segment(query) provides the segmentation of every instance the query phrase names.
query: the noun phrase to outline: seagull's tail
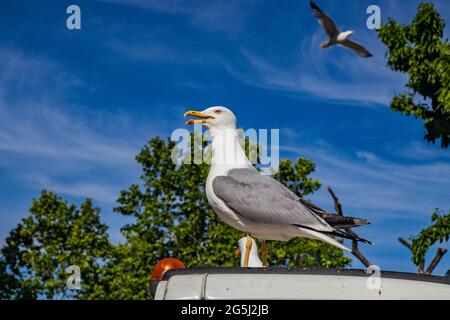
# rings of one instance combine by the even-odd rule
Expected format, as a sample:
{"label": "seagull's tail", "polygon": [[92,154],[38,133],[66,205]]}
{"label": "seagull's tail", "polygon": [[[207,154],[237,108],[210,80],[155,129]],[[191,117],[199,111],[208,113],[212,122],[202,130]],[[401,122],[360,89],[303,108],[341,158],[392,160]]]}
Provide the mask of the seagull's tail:
{"label": "seagull's tail", "polygon": [[341,249],[342,250],[350,252],[352,251],[340,242],[334,239],[323,233],[314,230],[301,227],[300,227],[302,234],[307,237],[310,238],[319,240],[334,246]]}
{"label": "seagull's tail", "polygon": [[330,47],[330,41],[326,41],[324,42],[320,45],[321,48],[324,49]]}
{"label": "seagull's tail", "polygon": [[347,216],[337,215],[339,214],[327,213],[320,213],[321,217],[330,225],[334,228],[336,229],[340,229],[351,228],[360,226],[370,224],[370,221],[365,219]]}
{"label": "seagull's tail", "polygon": [[357,240],[355,241],[362,242],[368,244],[372,244],[372,242],[366,239],[360,237],[353,233],[348,233],[347,231],[339,230],[334,230],[336,231],[326,232],[326,234],[327,234],[344,238],[352,240]]}

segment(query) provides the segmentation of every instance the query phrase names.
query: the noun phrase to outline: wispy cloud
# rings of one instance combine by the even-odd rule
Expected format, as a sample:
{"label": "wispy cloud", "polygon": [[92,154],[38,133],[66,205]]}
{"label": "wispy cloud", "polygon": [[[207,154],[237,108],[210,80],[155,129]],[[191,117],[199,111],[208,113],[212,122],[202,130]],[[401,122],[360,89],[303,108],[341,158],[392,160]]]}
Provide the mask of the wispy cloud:
{"label": "wispy cloud", "polygon": [[192,24],[206,30],[224,30],[233,33],[238,32],[242,28],[245,21],[245,11],[243,7],[249,8],[252,2],[239,0],[223,1],[207,1],[197,0],[193,1],[173,0],[99,0],[99,1],[131,6],[151,11],[167,14],[185,16],[192,22]]}
{"label": "wispy cloud", "polygon": [[[370,214],[375,214],[370,218],[380,220],[390,217],[401,219],[419,220],[429,216],[435,207],[448,208],[448,190],[450,190],[450,163],[438,160],[421,162],[406,163],[402,161],[390,161],[372,152],[361,150],[351,154],[341,151],[322,141],[316,141],[314,145],[281,146],[281,150],[297,156],[302,155],[313,159],[318,163],[317,176],[326,185],[330,185],[337,189],[344,200],[346,206],[355,212]],[[329,197],[323,190],[318,195],[321,201],[329,202]],[[407,153],[403,156],[411,158]]]}
{"label": "wispy cloud", "polygon": [[82,120],[80,116],[52,108],[47,105],[35,104],[30,104],[19,110],[15,109],[13,113],[3,110],[0,128],[0,150],[4,152],[13,152],[19,154],[57,159],[64,161],[88,161],[106,164],[124,165],[132,159],[135,148],[119,138],[115,139],[102,135]]}
{"label": "wispy cloud", "polygon": [[[338,8],[343,4],[337,3],[328,3],[327,8],[332,12],[339,11],[342,16],[335,17],[337,22],[343,29],[350,29],[358,31],[351,37],[366,46],[375,57],[363,59],[344,48],[334,47],[324,50],[320,49],[320,44],[327,38],[324,32],[317,24],[311,32],[306,26],[303,31],[302,38],[298,40],[298,60],[289,65],[276,63],[283,60],[278,56],[272,56],[265,54],[257,54],[245,45],[240,49],[247,62],[238,64],[225,61],[228,72],[237,79],[247,84],[272,90],[293,94],[307,94],[322,99],[326,99],[338,102],[354,103],[364,106],[386,106],[397,93],[405,90],[404,85],[408,79],[406,75],[389,70],[386,66],[386,48],[377,37],[376,31],[366,29],[363,19],[356,19],[353,11],[343,12]],[[394,17],[401,24],[410,23],[416,12],[416,8],[421,1],[412,1],[407,4],[396,1],[386,1],[381,4],[383,22],[389,17]],[[450,12],[450,6],[447,2],[443,1],[436,4],[441,15],[444,19]],[[345,4],[351,6],[361,3],[357,2]],[[365,18],[363,11],[359,17]],[[341,21],[348,22],[341,26]],[[447,24],[446,32],[450,30]]]}
{"label": "wispy cloud", "polygon": [[[13,48],[5,47],[0,47],[0,98],[10,102],[19,103],[33,95],[33,102],[38,103],[45,100],[54,99],[70,87],[81,86],[83,85],[82,81],[71,76],[59,68],[57,64],[41,55],[29,56],[22,51]],[[6,109],[6,105],[0,106],[0,108]]]}
{"label": "wispy cloud", "polygon": [[102,203],[112,204],[117,198],[119,191],[116,186],[111,184],[88,181],[81,181],[71,182],[73,181],[61,182],[55,181],[51,178],[45,175],[37,174],[29,174],[25,180],[27,183],[39,185],[41,188],[49,190],[61,195],[67,195],[82,198],[90,198]]}
{"label": "wispy cloud", "polygon": [[227,63],[227,69],[232,76],[239,80],[248,84],[282,92],[308,94],[323,99],[353,103],[369,106],[374,105],[387,105],[395,92],[401,91],[406,80],[405,76],[388,70],[384,56],[384,49],[372,35],[362,34],[355,34],[356,38],[367,46],[374,54],[374,58],[364,59],[345,49],[337,47],[324,50],[320,49],[320,43],[324,41],[324,32],[319,30],[306,38],[299,45],[298,61],[290,66],[282,67],[250,52],[247,48],[242,48],[242,53],[249,65],[244,67]]}
{"label": "wispy cloud", "polygon": [[446,150],[438,148],[431,148],[426,144],[422,141],[413,141],[402,146],[390,147],[389,146],[388,150],[391,154],[402,157],[407,159],[419,161],[429,161],[433,160],[444,161],[448,161],[450,158],[450,153]]}
{"label": "wispy cloud", "polygon": [[[386,67],[385,48],[378,39],[375,31],[366,29],[365,24],[356,29],[354,39],[361,42],[374,54],[373,58],[363,59],[344,48],[336,47],[325,50],[320,49],[320,45],[327,36],[310,15],[310,24],[314,26],[310,31],[309,26],[305,27],[299,39],[292,39],[292,43],[299,42],[289,48],[297,52],[297,60],[280,64],[284,59],[270,51],[257,54],[250,45],[237,38],[229,44],[241,49],[231,55],[227,55],[219,51],[201,52],[190,44],[180,48],[176,43],[167,44],[165,40],[170,31],[158,27],[145,34],[131,35],[129,41],[125,43],[113,39],[105,44],[110,48],[134,58],[192,65],[200,63],[223,64],[230,75],[242,82],[254,86],[290,94],[309,95],[313,97],[363,106],[387,106],[394,95],[403,90],[407,79],[405,75],[391,71]],[[239,8],[244,5],[241,1],[224,2],[212,1],[206,5],[201,1],[188,4],[182,1],[103,0],[103,1],[133,6],[163,13],[185,15],[202,24],[206,29],[217,24],[225,28],[230,21],[234,26],[237,20],[250,13],[252,5],[246,4],[245,15]],[[278,52],[292,57],[293,53]],[[309,13],[309,7],[305,5],[304,9]],[[205,20],[208,16],[212,21]],[[387,11],[397,10],[391,8]]]}
{"label": "wispy cloud", "polygon": [[179,65],[197,65],[214,64],[220,62],[221,59],[218,54],[211,52],[200,51],[193,48],[185,48],[175,45],[167,45],[157,37],[154,38],[144,35],[140,37],[132,37],[125,42],[122,42],[115,39],[106,42],[105,46],[129,58],[146,61],[152,61],[169,63]]}
{"label": "wispy cloud", "polygon": [[[126,185],[118,186],[114,184],[120,176],[120,172],[135,171],[134,157],[144,141],[145,136],[137,134],[126,115],[112,113],[104,114],[99,111],[92,111],[83,106],[73,105],[64,100],[69,90],[81,85],[81,81],[73,79],[56,64],[41,56],[31,56],[12,49],[0,49],[0,77],[2,81],[0,87],[0,151],[1,155],[0,166],[10,168],[15,167],[14,179],[21,179],[38,189],[53,187],[65,194],[77,197],[91,197],[103,201],[112,201],[111,190],[113,186],[118,190]],[[109,167],[110,179],[94,182],[88,176],[88,172],[102,171],[107,173]],[[34,175],[39,171],[39,179]],[[30,177],[34,177],[31,184]]]}

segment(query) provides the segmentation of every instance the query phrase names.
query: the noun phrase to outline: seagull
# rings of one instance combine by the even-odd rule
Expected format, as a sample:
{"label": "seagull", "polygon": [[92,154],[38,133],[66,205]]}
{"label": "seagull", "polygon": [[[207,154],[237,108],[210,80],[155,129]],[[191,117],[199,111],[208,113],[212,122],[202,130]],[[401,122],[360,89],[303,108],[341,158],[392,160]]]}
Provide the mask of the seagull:
{"label": "seagull", "polygon": [[[212,159],[205,187],[207,199],[211,207],[220,219],[232,227],[245,233],[250,237],[264,240],[263,247],[263,252],[267,252],[267,244],[265,240],[287,241],[296,237],[302,237],[319,240],[346,251],[351,251],[340,242],[329,236],[337,236],[367,243],[371,241],[354,236],[340,229],[353,227],[368,224],[367,220],[329,213],[319,207],[295,194],[282,184],[270,176],[262,175],[250,162],[240,144],[236,127],[236,117],[232,111],[225,107],[217,106],[208,108],[202,111],[186,111],[185,116],[191,116],[198,119],[189,119],[185,124],[200,124],[208,128],[211,137]],[[247,262],[252,243],[250,241],[244,257]]]}
{"label": "seagull", "polygon": [[310,1],[310,5],[313,12],[318,21],[325,31],[329,37],[329,40],[321,44],[321,48],[327,48],[333,45],[339,45],[351,49],[356,52],[359,56],[364,57],[372,57],[372,54],[367,51],[360,43],[355,42],[348,39],[356,31],[349,31],[341,32],[336,26],[333,20],[320,9],[314,2]]}
{"label": "seagull", "polygon": [[[256,241],[250,237],[247,236],[242,238],[238,241],[239,247],[239,248],[236,252],[236,257],[241,257],[241,259],[240,263],[241,267],[247,266],[248,267],[253,267],[255,268],[267,266],[267,263],[265,264],[261,261],[258,255],[258,249],[256,243]],[[243,252],[246,252],[248,248],[250,248],[249,253],[248,261],[245,261],[245,255],[240,254]]]}

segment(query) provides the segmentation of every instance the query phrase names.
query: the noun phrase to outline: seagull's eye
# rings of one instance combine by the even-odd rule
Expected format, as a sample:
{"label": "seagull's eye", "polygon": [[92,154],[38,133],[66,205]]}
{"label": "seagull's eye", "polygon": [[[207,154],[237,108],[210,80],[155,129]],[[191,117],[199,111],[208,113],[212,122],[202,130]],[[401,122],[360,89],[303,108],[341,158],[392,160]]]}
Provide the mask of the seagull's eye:
{"label": "seagull's eye", "polygon": [[222,112],[222,111],[218,109],[213,112],[216,114],[221,114]]}

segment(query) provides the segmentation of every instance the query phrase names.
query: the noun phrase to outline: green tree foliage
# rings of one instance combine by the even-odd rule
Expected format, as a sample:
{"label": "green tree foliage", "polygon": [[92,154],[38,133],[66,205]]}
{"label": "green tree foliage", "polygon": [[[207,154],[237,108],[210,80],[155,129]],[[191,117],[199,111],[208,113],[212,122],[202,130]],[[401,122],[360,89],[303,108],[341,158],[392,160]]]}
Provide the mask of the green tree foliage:
{"label": "green tree foliage", "polygon": [[[112,247],[109,243],[106,226],[100,222],[99,209],[92,206],[92,202],[88,199],[78,208],[74,205],[69,205],[63,200],[49,191],[43,191],[38,199],[33,201],[30,211],[31,215],[25,218],[11,231],[1,252],[0,265],[0,298],[19,299],[30,299],[43,298],[47,299],[60,298],[96,298],[102,296],[105,289],[102,264],[106,263],[106,258]],[[71,265],[78,265],[81,270],[81,290],[67,290],[66,282],[71,274],[66,273],[66,268]]]}
{"label": "green tree foliage", "polygon": [[448,241],[450,234],[450,213],[440,215],[437,208],[433,213],[431,219],[433,224],[427,228],[422,230],[417,237],[412,238],[412,242],[413,254],[412,259],[415,265],[425,264],[425,257],[430,247],[434,245],[435,243],[440,242]]}
{"label": "green tree foliage", "polygon": [[[450,46],[447,39],[443,40],[444,30],[445,25],[439,14],[432,3],[421,3],[415,17],[410,25],[399,25],[395,20],[391,19],[379,30],[379,38],[388,48],[388,67],[395,71],[407,73],[410,78],[405,87],[410,88],[409,92],[402,93],[391,100],[391,109],[406,115],[410,115],[423,120],[426,132],[424,138],[431,143],[440,140],[442,148],[447,148],[450,142]],[[417,95],[422,98],[420,101]]]}
{"label": "green tree foliage", "polygon": [[321,187],[321,183],[317,180],[313,179],[308,176],[315,171],[315,165],[313,161],[301,157],[293,164],[292,160],[286,159],[280,162],[279,170],[274,176],[276,179],[288,187],[296,194],[301,197],[306,196],[316,191]]}

